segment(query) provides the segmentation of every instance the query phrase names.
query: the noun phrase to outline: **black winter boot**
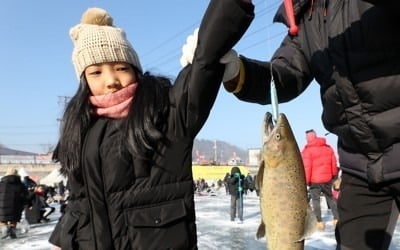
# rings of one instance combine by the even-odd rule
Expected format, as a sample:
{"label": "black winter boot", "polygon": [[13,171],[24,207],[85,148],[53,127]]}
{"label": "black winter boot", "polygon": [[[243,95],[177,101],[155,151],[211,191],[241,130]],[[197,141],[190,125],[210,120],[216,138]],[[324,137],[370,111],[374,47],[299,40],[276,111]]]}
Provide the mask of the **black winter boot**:
{"label": "black winter boot", "polygon": [[17,238],[16,233],[16,228],[14,227],[10,227],[10,235],[11,239],[13,239]]}

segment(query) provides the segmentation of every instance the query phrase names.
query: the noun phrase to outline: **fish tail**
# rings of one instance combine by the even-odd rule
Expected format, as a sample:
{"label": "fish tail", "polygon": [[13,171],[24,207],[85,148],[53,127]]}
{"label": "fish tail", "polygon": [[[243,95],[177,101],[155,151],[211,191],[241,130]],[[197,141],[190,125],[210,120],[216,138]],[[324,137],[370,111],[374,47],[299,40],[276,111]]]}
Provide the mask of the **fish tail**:
{"label": "fish tail", "polygon": [[257,239],[259,239],[265,236],[265,225],[263,221],[262,220],[258,228],[256,235]]}
{"label": "fish tail", "polygon": [[308,208],[307,210],[307,214],[305,220],[303,235],[301,237],[298,241],[302,241],[304,240],[313,234],[316,230],[316,228],[317,220],[315,215],[311,208]]}

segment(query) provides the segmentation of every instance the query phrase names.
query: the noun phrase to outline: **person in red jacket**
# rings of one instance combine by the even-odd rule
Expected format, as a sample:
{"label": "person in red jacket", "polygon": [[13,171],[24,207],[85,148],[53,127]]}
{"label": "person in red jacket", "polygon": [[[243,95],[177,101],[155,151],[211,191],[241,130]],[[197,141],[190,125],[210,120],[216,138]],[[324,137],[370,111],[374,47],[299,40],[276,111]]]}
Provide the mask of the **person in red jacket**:
{"label": "person in red jacket", "polygon": [[309,186],[309,190],[311,197],[313,210],[317,218],[317,228],[320,230],[324,230],[325,226],[322,220],[321,216],[320,197],[321,193],[325,196],[327,203],[331,210],[334,218],[333,221],[335,227],[338,219],[337,205],[332,193],[332,181],[338,176],[338,170],[336,157],[332,148],[326,143],[326,138],[318,137],[315,131],[311,129],[306,131],[306,139],[307,143],[301,152],[305,170],[307,186]]}

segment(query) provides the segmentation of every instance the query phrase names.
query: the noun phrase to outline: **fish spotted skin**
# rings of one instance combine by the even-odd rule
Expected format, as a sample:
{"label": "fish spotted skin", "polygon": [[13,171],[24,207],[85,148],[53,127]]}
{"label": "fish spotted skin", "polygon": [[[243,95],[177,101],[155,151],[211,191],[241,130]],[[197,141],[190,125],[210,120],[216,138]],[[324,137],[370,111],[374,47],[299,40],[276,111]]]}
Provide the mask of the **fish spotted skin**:
{"label": "fish spotted skin", "polygon": [[306,227],[307,214],[313,214],[308,211],[307,192],[304,169],[300,152],[296,141],[288,121],[284,114],[279,114],[275,127],[272,122],[272,116],[268,111],[265,116],[263,127],[264,131],[263,136],[263,141],[262,158],[257,178],[258,184],[260,187],[260,207],[262,216],[262,220],[257,233],[257,238],[263,237],[266,232],[267,249],[272,250],[291,250],[304,249],[304,238]]}

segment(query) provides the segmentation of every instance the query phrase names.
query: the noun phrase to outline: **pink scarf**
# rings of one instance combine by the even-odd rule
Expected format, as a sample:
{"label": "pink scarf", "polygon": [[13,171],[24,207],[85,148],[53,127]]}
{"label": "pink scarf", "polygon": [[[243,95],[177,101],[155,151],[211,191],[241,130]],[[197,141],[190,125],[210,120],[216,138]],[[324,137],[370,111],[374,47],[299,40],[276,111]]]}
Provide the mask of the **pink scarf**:
{"label": "pink scarf", "polygon": [[135,82],[115,92],[109,94],[94,96],[90,96],[89,100],[93,106],[93,110],[96,115],[116,119],[118,119],[126,117],[129,111],[129,108],[132,101],[133,100],[138,83]]}

